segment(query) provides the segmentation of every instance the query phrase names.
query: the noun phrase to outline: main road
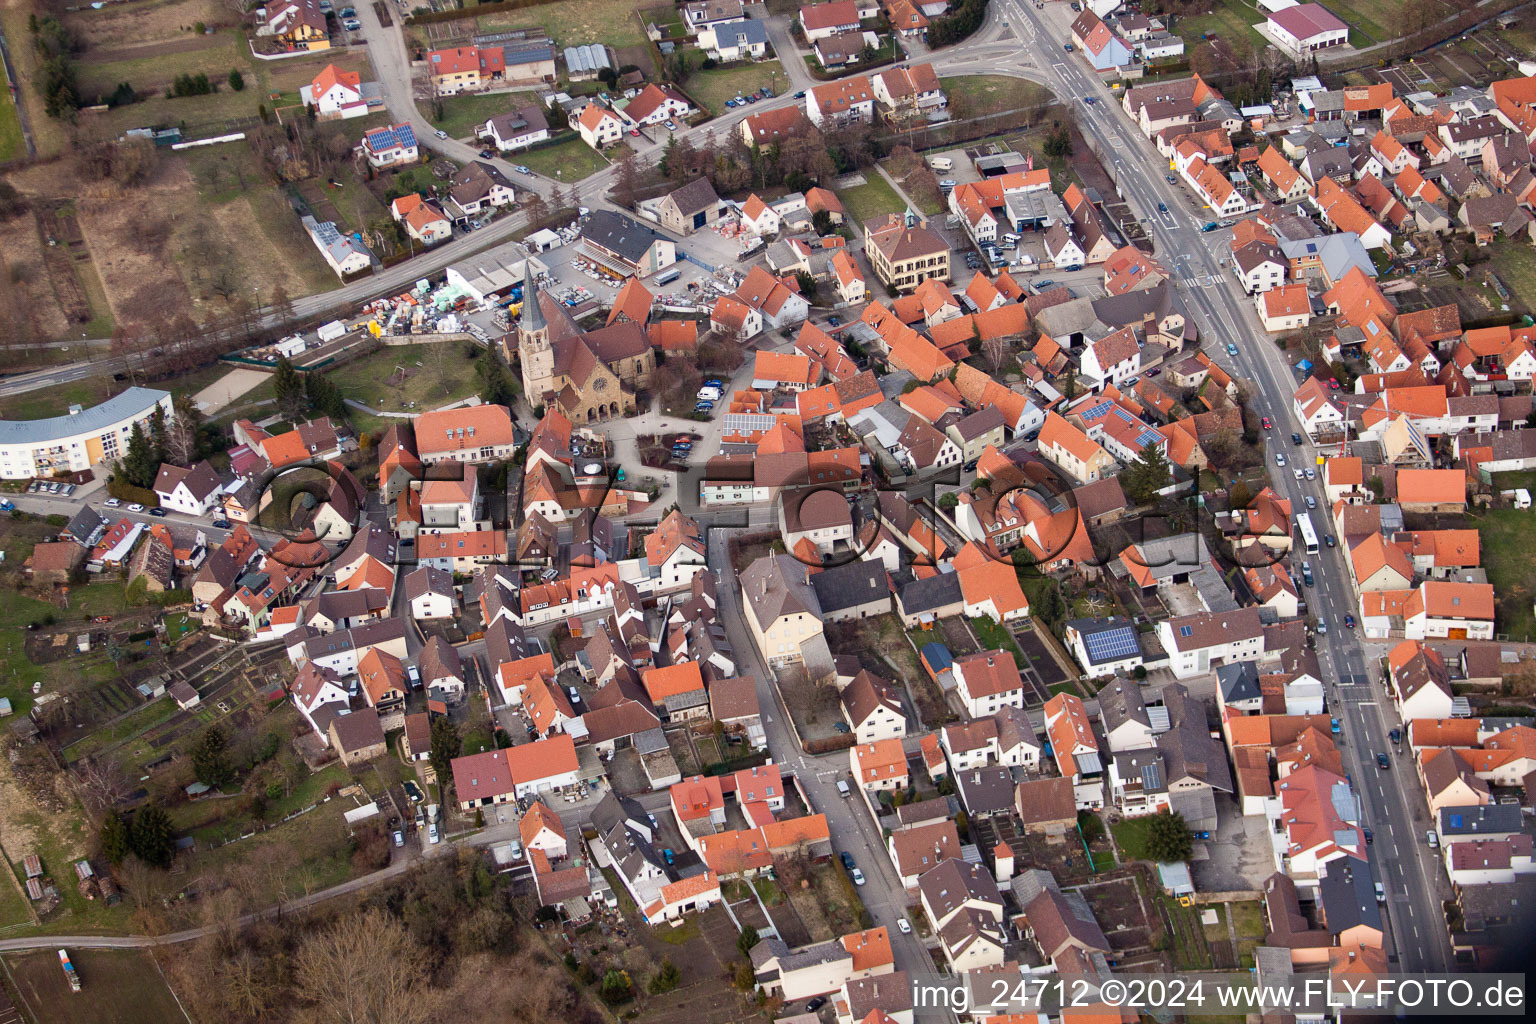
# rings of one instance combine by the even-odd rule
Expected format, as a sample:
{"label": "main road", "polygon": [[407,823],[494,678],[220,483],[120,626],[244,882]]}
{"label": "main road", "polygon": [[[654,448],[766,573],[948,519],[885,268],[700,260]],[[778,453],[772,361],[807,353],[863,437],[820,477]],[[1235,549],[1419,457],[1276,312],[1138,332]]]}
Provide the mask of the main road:
{"label": "main road", "polygon": [[[1297,382],[1281,351],[1259,326],[1253,304],[1226,267],[1227,231],[1202,232],[1202,224],[1217,218],[1179,184],[1167,182],[1168,167],[1101,82],[1075,55],[1065,52],[1069,26],[1054,4],[1044,13],[1019,0],[991,0],[988,27],[1005,23],[1047,71],[1043,81],[1074,109],[1081,132],[1091,140],[1122,197],[1142,216],[1214,358],[1254,384],[1252,410],[1275,424],[1270,453],[1286,450],[1298,465],[1311,465],[1332,450],[1314,447],[1290,448],[1283,439],[1295,422],[1293,396]],[[1397,970],[1447,971],[1453,968],[1440,900],[1449,895],[1437,862],[1414,821],[1422,802],[1408,758],[1391,757],[1387,771],[1376,767],[1376,752],[1390,752],[1387,731],[1399,725],[1380,686],[1377,659],[1343,623],[1343,615],[1356,607],[1343,549],[1323,547],[1314,557],[1316,586],[1305,591],[1313,616],[1329,627],[1315,637],[1319,657],[1332,686],[1334,712],[1342,719],[1344,760],[1362,804],[1365,823],[1374,829],[1372,868],[1388,892],[1387,913]],[[1034,68],[1014,67],[1020,51],[1001,55],[996,43],[983,39],[948,50],[935,63],[981,70],[980,62],[1000,55],[991,72],[1040,79]],[[1276,469],[1272,486],[1302,512],[1309,497],[1318,505],[1316,516],[1327,534],[1328,503],[1320,479],[1295,479],[1294,473]],[[1236,356],[1224,353],[1228,341],[1236,346]]]}

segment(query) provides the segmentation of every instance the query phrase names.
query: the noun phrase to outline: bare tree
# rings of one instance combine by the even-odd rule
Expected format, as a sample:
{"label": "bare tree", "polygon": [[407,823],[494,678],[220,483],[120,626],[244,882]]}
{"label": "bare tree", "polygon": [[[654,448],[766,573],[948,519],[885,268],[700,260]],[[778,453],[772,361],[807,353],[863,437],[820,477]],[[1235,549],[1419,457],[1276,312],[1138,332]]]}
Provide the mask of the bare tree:
{"label": "bare tree", "polygon": [[128,782],[116,760],[89,758],[78,762],[73,768],[86,809],[93,818],[101,816],[121,803],[129,793]]}
{"label": "bare tree", "polygon": [[295,956],[296,993],[314,1008],[317,1020],[347,1024],[425,1024],[434,1017],[436,998],[429,984],[429,965],[426,953],[399,922],[376,908],[342,917],[330,926],[306,938]]}
{"label": "bare tree", "polygon": [[991,366],[994,374],[999,370],[1007,357],[1009,348],[1005,338],[998,336],[992,336],[983,341],[981,347],[982,353]]}

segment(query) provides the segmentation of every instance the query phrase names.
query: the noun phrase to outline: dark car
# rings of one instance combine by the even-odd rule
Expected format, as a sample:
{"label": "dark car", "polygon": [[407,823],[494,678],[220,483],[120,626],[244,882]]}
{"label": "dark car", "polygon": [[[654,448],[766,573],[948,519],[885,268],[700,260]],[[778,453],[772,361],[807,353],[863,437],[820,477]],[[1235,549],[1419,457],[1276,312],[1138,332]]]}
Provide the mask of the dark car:
{"label": "dark car", "polygon": [[1336,547],[1337,543],[1335,536],[1330,533],[1325,536],[1325,542],[1328,548],[1332,548]]}
{"label": "dark car", "polygon": [[149,509],[148,514],[155,517],[166,517],[168,514],[166,510],[159,507]]}
{"label": "dark car", "polygon": [[1169,211],[1165,203],[1159,202],[1157,205],[1158,211],[1161,213],[1165,213]]}
{"label": "dark car", "polygon": [[1371,829],[1367,828],[1363,828],[1362,830],[1365,840],[1368,845],[1373,843],[1373,833]]}
{"label": "dark car", "polygon": [[217,529],[230,529],[232,526],[232,522],[227,519],[220,518],[212,521],[211,526]]}
{"label": "dark car", "polygon": [[490,149],[483,149],[478,154],[481,159],[493,159],[496,153]]}
{"label": "dark car", "polygon": [[1293,432],[1291,438],[1293,445],[1298,446],[1302,445],[1302,438],[1299,433]]}
{"label": "dark car", "polygon": [[1351,614],[1345,614],[1344,621],[1346,628],[1353,630],[1356,626],[1356,622],[1354,616]]}
{"label": "dark car", "polygon": [[856,865],[850,853],[845,851],[840,853],[840,859],[845,869],[850,870]]}
{"label": "dark car", "polygon": [[806,1012],[813,1013],[817,1011],[827,1003],[827,998],[824,996],[819,996],[810,1000],[806,1005]]}
{"label": "dark car", "polygon": [[1390,768],[1390,761],[1388,755],[1383,752],[1378,752],[1376,755],[1376,761],[1379,768],[1384,769]]}

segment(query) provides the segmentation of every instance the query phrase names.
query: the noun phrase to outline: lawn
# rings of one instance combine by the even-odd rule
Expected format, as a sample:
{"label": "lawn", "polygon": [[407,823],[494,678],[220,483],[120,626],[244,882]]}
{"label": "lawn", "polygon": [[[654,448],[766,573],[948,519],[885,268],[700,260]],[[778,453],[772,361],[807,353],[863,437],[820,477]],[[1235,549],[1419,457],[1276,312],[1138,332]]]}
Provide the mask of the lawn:
{"label": "lawn", "polygon": [[51,950],[7,956],[6,965],[20,995],[37,1024],[158,1024],[187,1019],[148,951],[71,949],[70,956],[84,990],[81,994],[72,993],[55,951]]}
{"label": "lawn", "polygon": [[328,375],[341,390],[344,397],[356,400],[382,411],[424,411],[471,396],[478,390],[474,361],[466,357],[466,345],[449,342],[441,344],[425,344],[383,348],[328,371]]}
{"label": "lawn", "polygon": [[1173,31],[1191,45],[1199,44],[1203,35],[1209,35],[1219,38],[1246,36],[1251,44],[1257,47],[1269,46],[1268,41],[1251,26],[1265,20],[1264,15],[1251,5],[1234,0],[1221,0],[1209,14],[1176,18]]}
{"label": "lawn", "polygon": [[1025,109],[1050,102],[1052,94],[1042,86],[1015,77],[996,75],[966,75],[946,78],[942,83],[954,108],[956,117],[965,118],[983,116],[1012,110]]}
{"label": "lawn", "polygon": [[1533,613],[1532,601],[1536,591],[1536,546],[1531,543],[1531,512],[1509,508],[1489,510],[1474,515],[1483,548],[1483,564],[1494,590],[1496,603],[1496,633],[1523,642],[1536,635],[1536,617]]}
{"label": "lawn", "polygon": [[579,181],[606,168],[609,162],[599,153],[583,142],[578,135],[573,135],[561,142],[515,154],[515,160],[540,174],[568,182]]}
{"label": "lawn", "polygon": [[27,907],[27,898],[19,887],[8,880],[0,880],[0,935],[4,934],[6,930],[21,925],[28,925],[32,920]]}
{"label": "lawn", "polygon": [[637,6],[630,0],[562,0],[561,3],[538,6],[503,14],[489,15],[478,19],[480,32],[489,32],[497,29],[536,26],[543,28],[560,47],[602,42],[617,48],[646,45],[643,28],[637,15]]}
{"label": "lawn", "polygon": [[442,99],[443,118],[430,120],[434,127],[446,131],[453,139],[465,139],[473,136],[476,128],[495,116],[515,110],[534,102],[533,94],[523,93],[450,96]]}
{"label": "lawn", "polygon": [[44,112],[42,98],[31,84],[39,80],[39,61],[36,48],[31,45],[28,24],[31,11],[25,4],[0,6],[0,21],[3,25],[16,78],[21,84],[21,102],[26,105],[39,157],[54,155],[64,150],[69,143],[68,125],[47,117]]}
{"label": "lawn", "polygon": [[1125,861],[1147,860],[1146,846],[1151,820],[1150,816],[1135,818],[1127,818],[1109,827]]}
{"label": "lawn", "polygon": [[115,383],[107,376],[58,383],[48,388],[0,397],[0,419],[31,420],[53,417],[67,414],[70,404],[78,404],[88,407],[98,404],[127,386]]}
{"label": "lawn", "polygon": [[[113,670],[104,653],[96,649],[85,655],[73,655],[40,665],[32,662],[25,650],[28,623],[47,621],[49,616],[62,620],[79,622],[84,613],[77,606],[68,613],[62,613],[54,606],[7,588],[0,595],[0,686],[0,695],[11,700],[14,714],[25,714],[33,704],[32,683],[43,683],[43,692],[50,692],[65,684],[74,684],[81,681],[102,682],[112,678]],[[7,537],[5,543],[8,559],[12,549],[11,538]],[[74,633],[82,630],[60,626],[59,631]],[[20,556],[24,543],[13,548]]]}
{"label": "lawn", "polygon": [[1018,647],[1011,634],[1006,628],[991,618],[983,616],[970,619],[969,624],[985,650],[1005,650],[1012,654],[1016,665],[1021,668],[1027,667],[1027,660]]}
{"label": "lawn", "polygon": [[[1514,309],[1536,310],[1536,249],[1527,244],[1518,244],[1508,239],[1501,239],[1486,247],[1492,259],[1486,264],[1480,264],[1473,268],[1473,276],[1477,279],[1477,272],[1485,267],[1494,271],[1511,293]],[[1499,312],[1500,299],[1495,291],[1488,289],[1485,294],[1495,314]],[[1471,288],[1471,284],[1463,284],[1462,288]]]}
{"label": "lawn", "polygon": [[901,214],[905,211],[906,205],[887,181],[871,168],[865,172],[866,184],[840,191],[839,195],[851,220],[857,229],[869,221],[889,213]]}
{"label": "lawn", "polygon": [[785,90],[787,80],[781,64],[777,59],[753,63],[739,63],[706,71],[696,71],[688,81],[685,91],[701,104],[715,117],[726,111],[725,101],[767,87],[777,95]]}
{"label": "lawn", "polygon": [[7,91],[0,99],[0,163],[25,155],[25,143],[17,110]]}

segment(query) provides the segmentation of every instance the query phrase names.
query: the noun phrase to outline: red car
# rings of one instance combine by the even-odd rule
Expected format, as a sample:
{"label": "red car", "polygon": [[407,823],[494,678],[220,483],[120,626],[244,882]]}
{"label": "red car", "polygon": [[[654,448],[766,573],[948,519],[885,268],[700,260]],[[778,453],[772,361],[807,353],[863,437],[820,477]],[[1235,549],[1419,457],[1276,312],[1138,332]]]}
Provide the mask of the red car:
{"label": "red car", "polygon": [[1328,383],[1330,389],[1335,390],[1340,389],[1340,382],[1336,379],[1330,379]]}
{"label": "red car", "polygon": [[1270,419],[1266,416],[1262,418],[1262,425],[1263,429],[1267,430],[1272,429],[1272,423]]}

